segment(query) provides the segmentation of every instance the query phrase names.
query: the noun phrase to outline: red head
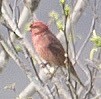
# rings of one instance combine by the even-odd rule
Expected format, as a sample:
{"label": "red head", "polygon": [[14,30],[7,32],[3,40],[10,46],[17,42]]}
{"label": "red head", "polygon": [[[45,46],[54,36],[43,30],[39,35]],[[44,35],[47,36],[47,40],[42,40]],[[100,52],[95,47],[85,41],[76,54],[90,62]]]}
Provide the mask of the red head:
{"label": "red head", "polygon": [[43,32],[47,30],[48,30],[48,26],[43,23],[44,22],[38,21],[36,22],[34,22],[30,25],[31,31],[33,34],[38,34]]}

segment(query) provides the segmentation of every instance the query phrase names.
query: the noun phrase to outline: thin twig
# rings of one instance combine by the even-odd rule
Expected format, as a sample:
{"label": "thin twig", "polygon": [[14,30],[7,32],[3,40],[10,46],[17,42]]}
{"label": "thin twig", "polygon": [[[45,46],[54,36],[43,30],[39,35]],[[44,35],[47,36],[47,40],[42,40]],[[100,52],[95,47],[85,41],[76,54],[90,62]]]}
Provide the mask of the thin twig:
{"label": "thin twig", "polygon": [[56,94],[57,92],[58,99],[60,99],[60,94],[59,94],[57,85],[55,83]]}
{"label": "thin twig", "polygon": [[89,67],[88,66],[87,64],[88,71],[89,69],[90,79],[90,84],[88,89],[85,94],[84,93],[83,99],[86,99],[88,95],[92,93],[91,90],[92,92],[93,84],[93,76],[91,71]]}
{"label": "thin twig", "polygon": [[[12,47],[12,48],[17,55],[18,53],[14,45],[14,44],[11,39],[10,35],[11,31],[8,30],[9,34],[8,32],[8,39],[10,43],[10,44]],[[14,35],[15,35],[15,34],[14,33]]]}
{"label": "thin twig", "polygon": [[21,69],[25,71],[25,72],[29,79],[29,76],[31,79],[32,75],[31,70],[30,71],[24,63],[23,65],[23,63],[15,52],[14,54],[12,50],[7,43],[0,34],[0,43],[8,54],[16,63]]}
{"label": "thin twig", "polygon": [[[12,31],[14,33],[14,31],[13,31],[8,27],[6,23],[2,23],[3,26],[5,26],[8,32],[8,38],[10,45],[11,47],[12,45],[12,51],[13,49],[15,53],[16,52],[17,55],[17,51],[11,39],[10,34]],[[16,34],[14,34],[14,35],[15,35]]]}
{"label": "thin twig", "polygon": [[70,94],[72,99],[74,99],[74,96],[71,88],[69,84],[67,84],[68,89],[69,87]]}
{"label": "thin twig", "polygon": [[92,20],[92,24],[91,25],[90,30],[84,42],[80,48],[76,56],[76,59],[77,61],[80,56],[83,50],[87,43],[88,42],[93,30],[94,30],[95,26],[95,16]]}
{"label": "thin twig", "polygon": [[69,81],[69,83],[71,90],[73,94],[74,96],[75,94],[76,99],[78,99],[78,96],[74,87],[73,86],[71,81]]}
{"label": "thin twig", "polygon": [[13,16],[12,16],[14,23],[16,19],[16,12],[17,0],[14,0],[13,11]]}
{"label": "thin twig", "polygon": [[30,62],[33,68],[36,75],[36,76],[40,82],[40,83],[44,84],[42,80],[40,78],[37,71],[33,61],[32,57],[28,51],[26,47],[24,47],[26,51],[26,55],[27,53],[30,60]]}
{"label": "thin twig", "polygon": [[49,92],[50,99],[55,99],[55,96],[54,98],[53,94],[50,89],[48,85],[46,85],[47,89],[47,92]]}
{"label": "thin twig", "polygon": [[[68,71],[68,82],[70,79],[70,64],[71,66],[70,62],[71,63],[69,58],[68,55],[69,57],[68,50],[68,45],[69,43],[68,42],[66,30],[66,27],[68,15],[65,15],[65,5],[66,1],[63,5],[62,3],[62,7],[64,16],[64,27],[63,31],[65,39],[66,47],[66,52],[67,56],[66,54],[66,60],[65,58],[66,62],[65,65],[67,65],[65,66],[69,68],[67,69]],[[67,64],[67,62],[68,62],[68,63]]]}

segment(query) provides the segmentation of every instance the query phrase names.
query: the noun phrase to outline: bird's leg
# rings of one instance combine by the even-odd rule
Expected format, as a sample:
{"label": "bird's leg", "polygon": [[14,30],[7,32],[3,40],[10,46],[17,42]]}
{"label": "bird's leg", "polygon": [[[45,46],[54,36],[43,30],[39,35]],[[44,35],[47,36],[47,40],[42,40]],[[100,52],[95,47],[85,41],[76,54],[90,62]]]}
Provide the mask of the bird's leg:
{"label": "bird's leg", "polygon": [[49,62],[43,63],[43,62],[39,65],[43,68],[44,68],[48,65],[50,65]]}
{"label": "bird's leg", "polygon": [[51,76],[50,79],[54,78],[53,77],[57,71],[59,67],[60,66],[56,67],[56,68],[52,74],[51,72]]}
{"label": "bird's leg", "polygon": [[[50,67],[52,67],[50,63],[48,62],[44,62],[43,64],[42,62],[40,66],[43,68],[46,68],[48,70],[49,74],[51,74],[50,80],[51,78],[52,80],[53,76],[55,76],[56,73],[59,67],[59,66],[56,67],[57,66],[53,66],[55,67],[57,68],[53,68],[55,69],[51,72],[50,68],[51,69]],[[64,75],[66,76],[68,74],[60,67],[61,70]]]}
{"label": "bird's leg", "polygon": [[46,68],[48,72],[49,76],[50,74],[50,79],[52,79],[56,72],[59,66],[55,68],[51,66],[52,65],[48,62],[44,63],[41,63],[41,67],[44,68]]}

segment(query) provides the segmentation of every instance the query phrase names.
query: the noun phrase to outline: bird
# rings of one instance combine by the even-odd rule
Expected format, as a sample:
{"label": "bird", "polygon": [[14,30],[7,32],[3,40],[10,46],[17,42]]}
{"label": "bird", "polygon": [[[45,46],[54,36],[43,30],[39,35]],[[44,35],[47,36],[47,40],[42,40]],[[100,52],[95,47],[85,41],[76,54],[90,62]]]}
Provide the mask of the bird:
{"label": "bird", "polygon": [[[65,51],[61,43],[57,38],[51,31],[45,23],[41,21],[34,21],[36,22],[32,22],[32,24],[30,26],[31,29],[30,29],[32,41],[34,47],[37,54],[43,59],[49,63],[49,64],[58,66],[66,68],[65,61],[66,58],[64,54],[65,54]],[[84,86],[77,75],[77,74],[73,66],[71,61],[70,60],[68,56],[67,59],[67,64],[70,65],[70,71],[76,78],[81,85]]]}

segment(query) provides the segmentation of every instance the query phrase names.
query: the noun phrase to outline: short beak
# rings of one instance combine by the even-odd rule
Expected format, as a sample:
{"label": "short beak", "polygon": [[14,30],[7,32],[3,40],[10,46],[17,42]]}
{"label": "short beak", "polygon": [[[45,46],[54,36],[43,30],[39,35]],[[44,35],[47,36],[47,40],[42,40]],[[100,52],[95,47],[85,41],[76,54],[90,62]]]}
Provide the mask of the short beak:
{"label": "short beak", "polygon": [[30,33],[33,27],[32,23],[29,27],[29,28]]}
{"label": "short beak", "polygon": [[31,23],[30,28],[33,28],[32,24]]}

